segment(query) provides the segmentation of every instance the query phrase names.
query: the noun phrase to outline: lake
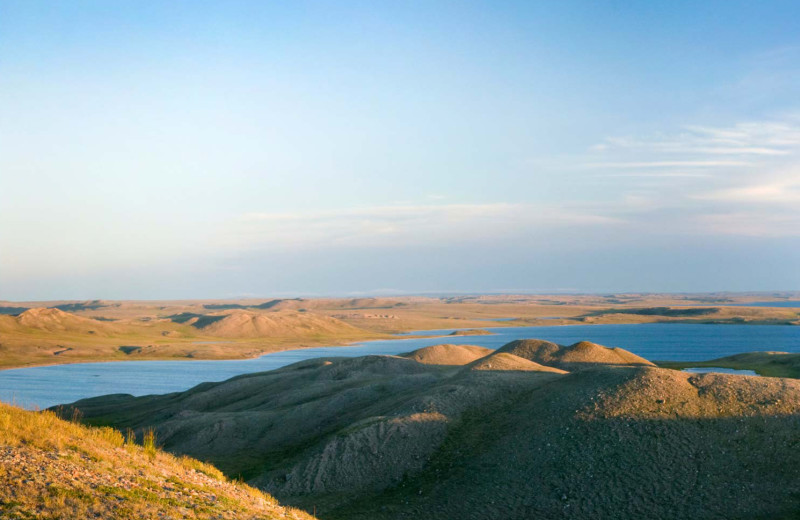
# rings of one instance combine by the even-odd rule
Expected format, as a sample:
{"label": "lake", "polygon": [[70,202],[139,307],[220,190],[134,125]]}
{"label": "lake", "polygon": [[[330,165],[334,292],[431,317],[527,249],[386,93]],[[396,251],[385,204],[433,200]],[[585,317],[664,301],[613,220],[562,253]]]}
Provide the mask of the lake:
{"label": "lake", "polygon": [[[221,381],[240,374],[270,370],[313,357],[356,356],[371,354],[397,354],[440,343],[471,344],[495,348],[515,339],[536,338],[567,344],[587,340],[611,347],[621,347],[651,360],[670,360],[693,361],[707,360],[743,352],[768,350],[800,352],[800,327],[781,325],[669,324],[592,325],[572,326],[488,328],[496,335],[401,339],[372,341],[345,347],[326,347],[283,351],[248,360],[206,361],[140,361],[91,363],[25,368],[0,371],[0,400],[28,408],[43,408],[88,397],[114,393],[141,395],[182,391],[206,381]],[[424,332],[449,334],[453,329]]]}
{"label": "lake", "polygon": [[740,369],[734,369],[718,367],[702,367],[698,368],[687,368],[682,370],[685,372],[702,374],[707,373],[718,373],[739,375],[758,376],[756,372],[752,370]]}
{"label": "lake", "polygon": [[732,306],[755,307],[763,307],[786,308],[800,308],[800,300],[787,300],[785,301],[749,302],[745,303],[727,304],[722,306]]}

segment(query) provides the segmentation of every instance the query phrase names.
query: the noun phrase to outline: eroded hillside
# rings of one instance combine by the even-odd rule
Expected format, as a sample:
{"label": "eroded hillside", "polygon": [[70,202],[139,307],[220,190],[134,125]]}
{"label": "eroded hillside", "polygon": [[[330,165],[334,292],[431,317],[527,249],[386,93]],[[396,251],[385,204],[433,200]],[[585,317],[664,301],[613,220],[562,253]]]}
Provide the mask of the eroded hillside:
{"label": "eroded hillside", "polygon": [[494,354],[460,347],[435,347],[401,356],[317,359],[265,373],[242,376],[220,383],[207,383],[183,393],[148,397],[108,396],[74,403],[92,423],[137,428],[154,427],[167,450],[213,462],[230,475],[237,475],[293,505],[316,509],[321,518],[567,518],[655,517],[660,518],[791,517],[800,507],[800,381],[784,379],[718,375],[695,375],[657,367],[626,351],[583,342],[566,347],[533,340],[510,343]]}

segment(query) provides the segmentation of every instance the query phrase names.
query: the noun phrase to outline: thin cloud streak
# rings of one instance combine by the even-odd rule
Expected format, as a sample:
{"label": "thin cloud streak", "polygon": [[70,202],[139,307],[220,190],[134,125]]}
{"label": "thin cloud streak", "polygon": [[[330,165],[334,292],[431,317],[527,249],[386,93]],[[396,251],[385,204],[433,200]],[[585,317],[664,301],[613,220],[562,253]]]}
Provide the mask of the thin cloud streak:
{"label": "thin cloud streak", "polygon": [[534,229],[549,230],[566,227],[614,226],[626,223],[623,219],[610,215],[589,212],[567,207],[498,203],[491,204],[412,205],[371,207],[311,213],[278,213],[260,212],[244,214],[237,219],[238,223],[225,233],[226,240],[242,248],[273,247],[291,248],[302,247],[321,247],[325,245],[342,245],[357,246],[382,245],[402,247],[410,244],[467,242],[516,234]]}
{"label": "thin cloud streak", "polygon": [[749,166],[751,163],[740,161],[699,160],[695,161],[690,160],[688,161],[655,161],[633,162],[620,162],[588,163],[583,166],[591,169],[596,168],[623,169],[632,168],[654,168],[677,167],[701,168],[720,167],[732,167]]}
{"label": "thin cloud streak", "polygon": [[693,197],[699,200],[718,201],[723,201],[735,203],[768,204],[792,204],[800,216],[800,179],[761,183],[725,189],[697,195]]}
{"label": "thin cloud streak", "polygon": [[[735,155],[742,156],[784,156],[794,154],[800,146],[800,122],[788,117],[786,121],[763,121],[743,122],[727,127],[717,127],[698,125],[686,125],[682,133],[671,135],[657,135],[646,139],[614,136],[606,138],[603,142],[590,147],[591,151],[604,153],[626,151],[637,151],[650,154],[682,155],[687,157],[687,162],[715,162],[711,159],[703,156]],[[657,162],[670,162],[666,160]]]}
{"label": "thin cloud streak", "polygon": [[773,238],[788,237],[800,237],[800,215],[796,213],[792,214],[777,214],[773,212],[741,211],[716,214],[701,215],[697,219],[698,223],[710,231],[718,234],[757,237],[769,237]]}

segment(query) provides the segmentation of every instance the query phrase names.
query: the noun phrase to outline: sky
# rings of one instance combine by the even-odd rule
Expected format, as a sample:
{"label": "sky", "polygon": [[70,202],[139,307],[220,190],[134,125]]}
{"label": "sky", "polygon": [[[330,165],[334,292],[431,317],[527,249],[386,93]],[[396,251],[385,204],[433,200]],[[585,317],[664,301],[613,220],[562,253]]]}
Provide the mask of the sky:
{"label": "sky", "polygon": [[0,300],[213,298],[487,292],[675,292],[800,290],[800,4],[794,1],[458,1],[350,1],[310,2],[138,0],[86,1],[0,0]]}

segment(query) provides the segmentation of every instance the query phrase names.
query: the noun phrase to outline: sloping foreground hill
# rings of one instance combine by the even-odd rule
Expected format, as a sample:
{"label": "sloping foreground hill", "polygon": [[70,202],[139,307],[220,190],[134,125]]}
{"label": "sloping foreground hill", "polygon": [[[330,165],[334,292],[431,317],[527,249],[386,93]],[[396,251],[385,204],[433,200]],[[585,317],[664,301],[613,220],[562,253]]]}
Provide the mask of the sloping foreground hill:
{"label": "sloping foreground hill", "polygon": [[379,356],[345,359],[315,359],[266,373],[247,375],[165,396],[108,396],[74,403],[91,422],[136,428],[155,427],[166,449],[213,462],[230,475],[238,475],[290,504],[315,509],[322,519],[387,519],[409,518],[478,519],[581,518],[795,518],[800,510],[800,380],[685,373],[655,367],[628,352],[592,344],[546,349],[556,364],[572,368],[572,372],[545,365],[535,341],[527,344],[514,342],[481,359],[454,366],[419,363],[410,357]]}
{"label": "sloping foreground hill", "polygon": [[245,485],[228,481],[216,468],[186,457],[178,458],[160,451],[125,443],[120,432],[107,428],[89,428],[59,419],[53,412],[35,413],[0,404],[0,519],[86,519],[90,518],[119,519],[312,519],[301,511],[280,506],[273,498]]}

